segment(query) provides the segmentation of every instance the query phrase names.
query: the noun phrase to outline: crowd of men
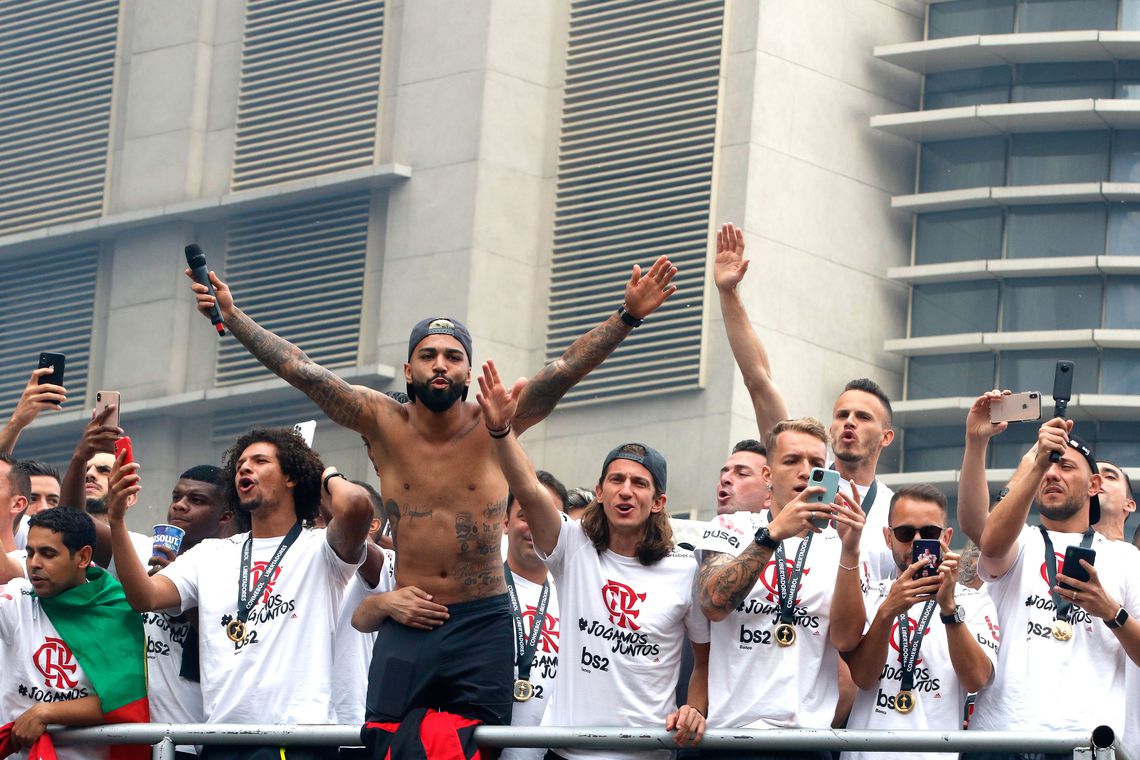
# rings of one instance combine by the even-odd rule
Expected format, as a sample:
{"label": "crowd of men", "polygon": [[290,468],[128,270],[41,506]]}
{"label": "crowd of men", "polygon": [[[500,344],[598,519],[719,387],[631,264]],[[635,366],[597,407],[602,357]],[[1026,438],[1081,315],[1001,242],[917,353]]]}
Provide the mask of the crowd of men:
{"label": "crowd of men", "polygon": [[[532,465],[518,437],[550,414],[560,399],[671,296],[676,268],[663,256],[644,272],[634,265],[620,309],[531,378],[505,384],[491,359],[476,368],[469,331],[454,318],[430,317],[412,327],[405,367],[406,395],[352,386],[243,314],[223,281],[191,285],[202,314],[217,307],[227,330],[270,370],[308,395],[331,420],[362,435],[380,482],[380,493],[326,465],[294,430],[254,429],[238,437],[219,465],[191,465],[171,486],[166,522],[185,533],[177,550],[126,528],[146,468],[113,446],[124,434],[108,406],[86,424],[64,475],[46,463],[13,459],[21,429],[66,401],[66,388],[42,382],[51,368],[35,370],[0,439],[0,724],[0,755],[37,746],[49,724],[79,726],[110,722],[360,725],[363,749],[212,745],[178,747],[179,756],[217,758],[496,757],[473,742],[475,725],[659,727],[674,733],[677,756],[723,758],[832,757],[828,752],[766,748],[737,752],[702,749],[706,729],[827,728],[1043,731],[1113,726],[1140,752],[1140,621],[1140,553],[1123,532],[1136,501],[1123,467],[1098,459],[1069,419],[1048,419],[996,503],[985,470],[987,446],[1008,424],[990,422],[990,406],[1009,391],[982,392],[966,417],[957,516],[970,548],[954,552],[946,494],[921,482],[892,491],[876,477],[880,456],[893,440],[891,400],[872,379],[852,379],[836,400],[828,421],[790,414],[737,290],[748,269],[742,231],[727,224],[717,234],[714,275],[728,341],[754,404],[759,438],[735,445],[714,483],[717,518],[693,531],[667,515],[669,466],[651,443],[631,442],[600,453],[597,484],[570,490]],[[503,758],[668,758],[671,750],[590,750],[569,747],[504,749]],[[60,758],[139,757],[140,748],[60,746]],[[978,758],[1031,756],[972,752]]]}

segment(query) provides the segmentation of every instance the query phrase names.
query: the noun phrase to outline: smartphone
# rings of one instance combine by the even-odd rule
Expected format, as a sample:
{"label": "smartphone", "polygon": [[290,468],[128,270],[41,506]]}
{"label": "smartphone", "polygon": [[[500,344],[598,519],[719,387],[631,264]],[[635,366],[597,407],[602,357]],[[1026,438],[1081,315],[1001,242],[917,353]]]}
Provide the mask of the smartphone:
{"label": "smartphone", "polygon": [[915,579],[931,577],[938,574],[938,567],[941,561],[941,543],[937,540],[915,539],[913,543],[913,555],[912,562],[917,562],[921,559],[933,557],[933,561],[928,565],[921,568],[914,575]]}
{"label": "smartphone", "polygon": [[990,403],[990,423],[1034,421],[1042,419],[1041,393],[1034,391],[1013,394],[1008,396],[1004,396]]}
{"label": "smartphone", "polygon": [[41,377],[40,384],[47,384],[63,386],[64,374],[66,362],[66,356],[60,353],[42,352],[39,356],[38,368],[52,368],[52,372]]}
{"label": "smartphone", "polygon": [[[809,486],[821,486],[825,488],[825,493],[811,495],[805,500],[809,503],[830,504],[834,502],[837,496],[840,476],[837,471],[817,467],[812,469],[809,476]],[[812,521],[815,526],[821,529],[827,528],[830,519],[826,514]]]}
{"label": "smartphone", "polygon": [[[1086,583],[1091,578],[1079,561],[1083,559],[1091,565],[1095,564],[1096,553],[1094,549],[1078,546],[1070,546],[1066,550],[1062,568],[1058,571],[1069,577]],[[1061,588],[1072,590],[1072,586],[1065,583],[1060,583]]]}
{"label": "smartphone", "polygon": [[98,416],[110,406],[115,406],[114,410],[105,422],[106,425],[114,427],[120,427],[120,393],[115,391],[103,390],[96,392],[95,416]]}
{"label": "smartphone", "polygon": [[294,424],[294,429],[302,438],[307,446],[312,447],[317,423],[315,419]]}
{"label": "smartphone", "polygon": [[134,462],[132,443],[130,437],[124,436],[116,440],[114,447],[116,458],[125,450],[126,454],[122,464],[129,464]]}

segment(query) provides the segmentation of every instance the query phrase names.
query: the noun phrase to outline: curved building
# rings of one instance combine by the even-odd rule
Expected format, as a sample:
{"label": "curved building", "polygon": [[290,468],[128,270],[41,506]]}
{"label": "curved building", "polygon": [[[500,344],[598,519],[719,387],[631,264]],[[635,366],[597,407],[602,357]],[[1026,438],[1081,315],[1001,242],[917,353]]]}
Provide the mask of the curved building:
{"label": "curved building", "polygon": [[[898,406],[897,420],[904,429],[900,481],[931,480],[953,491],[962,452],[962,418],[978,391],[996,387],[1043,392],[1045,417],[1052,413],[1050,394],[1056,360],[1070,359],[1077,363],[1070,414],[1102,459],[1140,466],[1140,193],[1140,1],[1128,0],[947,0],[928,4],[924,41],[876,47],[875,57],[923,75],[922,110],[874,117],[872,127],[916,142],[918,158],[914,194],[893,197],[891,207],[913,211],[911,265],[890,269],[889,278],[911,286],[907,338],[887,341],[884,347],[905,357],[904,399]],[[999,488],[1036,435],[1037,424],[1014,425],[990,446],[991,488]]]}

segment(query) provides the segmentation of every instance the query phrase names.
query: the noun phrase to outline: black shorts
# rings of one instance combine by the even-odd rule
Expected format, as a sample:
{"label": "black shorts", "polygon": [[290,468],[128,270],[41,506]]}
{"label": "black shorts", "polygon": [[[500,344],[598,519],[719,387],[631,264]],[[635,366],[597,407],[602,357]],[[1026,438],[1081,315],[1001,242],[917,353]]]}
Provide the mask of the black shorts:
{"label": "black shorts", "polygon": [[388,618],[381,626],[374,647],[369,673],[365,718],[370,722],[398,722],[411,710],[419,707],[436,709],[479,720],[488,725],[509,725],[513,701],[514,659],[513,620],[508,595],[502,595],[448,606],[449,620],[433,630],[413,629]]}

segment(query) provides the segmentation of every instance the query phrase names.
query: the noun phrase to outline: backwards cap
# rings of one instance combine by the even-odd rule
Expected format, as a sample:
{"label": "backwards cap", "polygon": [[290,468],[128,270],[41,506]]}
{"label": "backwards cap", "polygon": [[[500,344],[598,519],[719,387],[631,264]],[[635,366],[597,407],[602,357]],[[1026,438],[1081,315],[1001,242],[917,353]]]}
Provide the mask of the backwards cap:
{"label": "backwards cap", "polygon": [[[1092,449],[1084,440],[1074,435],[1070,434],[1068,441],[1069,446],[1083,456],[1089,465],[1091,470],[1092,474],[1099,474],[1099,469]],[[1090,525],[1096,525],[1100,520],[1100,507],[1099,496],[1094,494],[1090,497],[1089,518]]]}
{"label": "backwards cap", "polygon": [[[625,459],[642,465],[649,471],[654,481],[655,487],[662,493],[666,493],[666,483],[667,469],[666,460],[660,452],[644,444],[638,443],[627,443],[614,448],[606,457],[602,469],[602,475],[603,479],[610,464],[617,459]],[[644,456],[632,451],[621,451],[626,446],[639,446],[646,451]]]}
{"label": "backwards cap", "polygon": [[457,320],[445,317],[435,317],[422,320],[413,327],[409,338],[408,351],[408,359],[410,360],[416,346],[427,337],[434,334],[448,335],[455,338],[462,346],[466,352],[469,364],[472,360],[472,341],[471,336],[467,328]]}

